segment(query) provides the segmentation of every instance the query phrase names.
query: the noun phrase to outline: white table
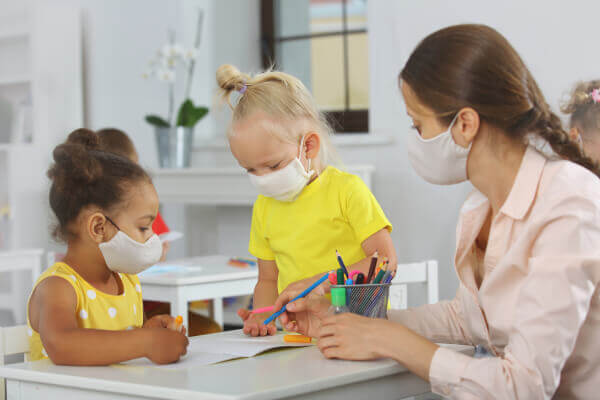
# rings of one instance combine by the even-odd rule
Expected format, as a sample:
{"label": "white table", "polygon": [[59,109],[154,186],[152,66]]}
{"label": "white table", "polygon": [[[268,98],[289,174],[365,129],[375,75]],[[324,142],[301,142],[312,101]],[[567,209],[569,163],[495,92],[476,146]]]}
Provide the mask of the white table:
{"label": "white table", "polygon": [[227,265],[230,256],[205,256],[165,262],[157,267],[176,266],[184,267],[178,270],[161,273],[154,273],[150,270],[139,275],[142,287],[142,295],[144,300],[151,300],[171,303],[171,315],[182,315],[184,326],[188,327],[188,302],[202,300],[212,300],[212,316],[218,324],[223,325],[223,298],[252,294],[258,278],[258,267],[240,268]]}
{"label": "white table", "polygon": [[[356,362],[325,359],[316,347],[308,347],[275,351],[252,358],[236,360],[213,365],[180,369],[168,370],[151,367],[127,366],[91,367],[75,367],[55,366],[49,360],[9,365],[0,368],[0,376],[7,379],[7,400],[41,399],[48,400],[82,399],[91,400],[142,399],[211,399],[215,400],[292,398],[297,399],[398,399],[429,392],[431,386],[425,381],[410,373],[402,366],[391,360]],[[462,351],[473,352],[461,345]]]}

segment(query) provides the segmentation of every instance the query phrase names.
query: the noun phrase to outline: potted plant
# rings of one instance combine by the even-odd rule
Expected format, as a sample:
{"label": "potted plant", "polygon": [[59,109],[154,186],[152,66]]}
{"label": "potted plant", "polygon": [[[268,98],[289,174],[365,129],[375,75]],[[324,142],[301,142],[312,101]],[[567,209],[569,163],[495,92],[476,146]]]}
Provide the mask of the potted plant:
{"label": "potted plant", "polygon": [[[166,118],[153,114],[145,116],[145,120],[154,127],[159,159],[160,168],[184,168],[190,166],[191,152],[193,145],[194,127],[209,111],[207,107],[201,106],[196,106],[190,98],[190,92],[193,79],[195,63],[201,39],[201,32],[204,12],[200,11],[198,19],[197,30],[194,47],[185,49],[182,45],[176,43],[174,31],[170,31],[168,44],[164,45],[150,62],[150,68],[143,76],[147,78],[154,77],[168,84],[168,112]],[[185,90],[183,98],[175,116],[174,110],[175,100],[175,83],[178,69],[184,71],[185,79]]]}

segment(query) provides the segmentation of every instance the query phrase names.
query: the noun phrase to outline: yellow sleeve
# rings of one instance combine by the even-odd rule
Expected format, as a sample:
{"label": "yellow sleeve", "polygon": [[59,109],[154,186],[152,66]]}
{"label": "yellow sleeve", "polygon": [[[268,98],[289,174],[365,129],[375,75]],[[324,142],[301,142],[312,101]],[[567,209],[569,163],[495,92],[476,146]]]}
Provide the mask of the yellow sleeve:
{"label": "yellow sleeve", "polygon": [[268,260],[275,260],[275,255],[271,249],[267,238],[264,231],[265,199],[263,196],[258,196],[253,207],[253,211],[249,244],[249,252],[259,259]]}
{"label": "yellow sleeve", "polygon": [[345,207],[344,213],[353,229],[358,240],[361,243],[375,233],[385,228],[392,232],[392,225],[385,215],[381,207],[369,189],[358,176],[352,176],[349,182],[342,191],[342,206]]}

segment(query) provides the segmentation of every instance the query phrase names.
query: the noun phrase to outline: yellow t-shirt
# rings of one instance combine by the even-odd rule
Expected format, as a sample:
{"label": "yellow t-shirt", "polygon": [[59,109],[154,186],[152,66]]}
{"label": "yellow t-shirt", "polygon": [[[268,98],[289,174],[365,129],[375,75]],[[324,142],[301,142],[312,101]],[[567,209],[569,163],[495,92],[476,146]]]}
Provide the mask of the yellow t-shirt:
{"label": "yellow t-shirt", "polygon": [[[63,278],[72,285],[77,297],[77,303],[76,314],[79,328],[110,330],[122,330],[143,327],[143,308],[141,288],[138,275],[118,274],[122,282],[123,290],[122,295],[112,295],[99,291],[82,278],[78,273],[65,263],[58,262],[44,272],[37,281],[34,288],[43,280],[51,276]],[[30,346],[30,361],[47,358],[47,354],[44,348],[39,334],[31,328],[28,315],[27,321]]]}
{"label": "yellow t-shirt", "polygon": [[351,265],[366,257],[361,246],[363,241],[381,229],[386,228],[391,232],[392,227],[374,196],[359,177],[329,166],[314,181],[304,188],[296,200],[292,202],[284,202],[259,195],[254,205],[249,245],[250,253],[262,260],[275,260],[278,268],[278,287],[279,293],[291,283],[317,274],[339,268],[335,253],[336,248],[340,252],[346,265]]}

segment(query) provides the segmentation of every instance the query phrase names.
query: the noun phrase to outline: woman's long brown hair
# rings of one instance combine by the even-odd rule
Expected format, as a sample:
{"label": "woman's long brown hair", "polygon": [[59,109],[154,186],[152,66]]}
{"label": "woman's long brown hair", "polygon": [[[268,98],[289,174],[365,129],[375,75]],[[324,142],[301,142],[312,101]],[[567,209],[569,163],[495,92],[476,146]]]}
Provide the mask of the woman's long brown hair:
{"label": "woman's long brown hair", "polygon": [[519,55],[506,39],[494,29],[484,25],[465,24],[448,27],[435,32],[424,39],[412,53],[398,78],[408,84],[420,102],[433,110],[441,121],[449,124],[460,108],[471,107],[478,112],[481,120],[498,128],[511,139],[525,141],[527,134],[536,134],[546,140],[558,155],[582,166],[600,176],[600,169],[597,163],[583,153],[578,144],[570,139],[558,116],[552,112],[536,82]]}

